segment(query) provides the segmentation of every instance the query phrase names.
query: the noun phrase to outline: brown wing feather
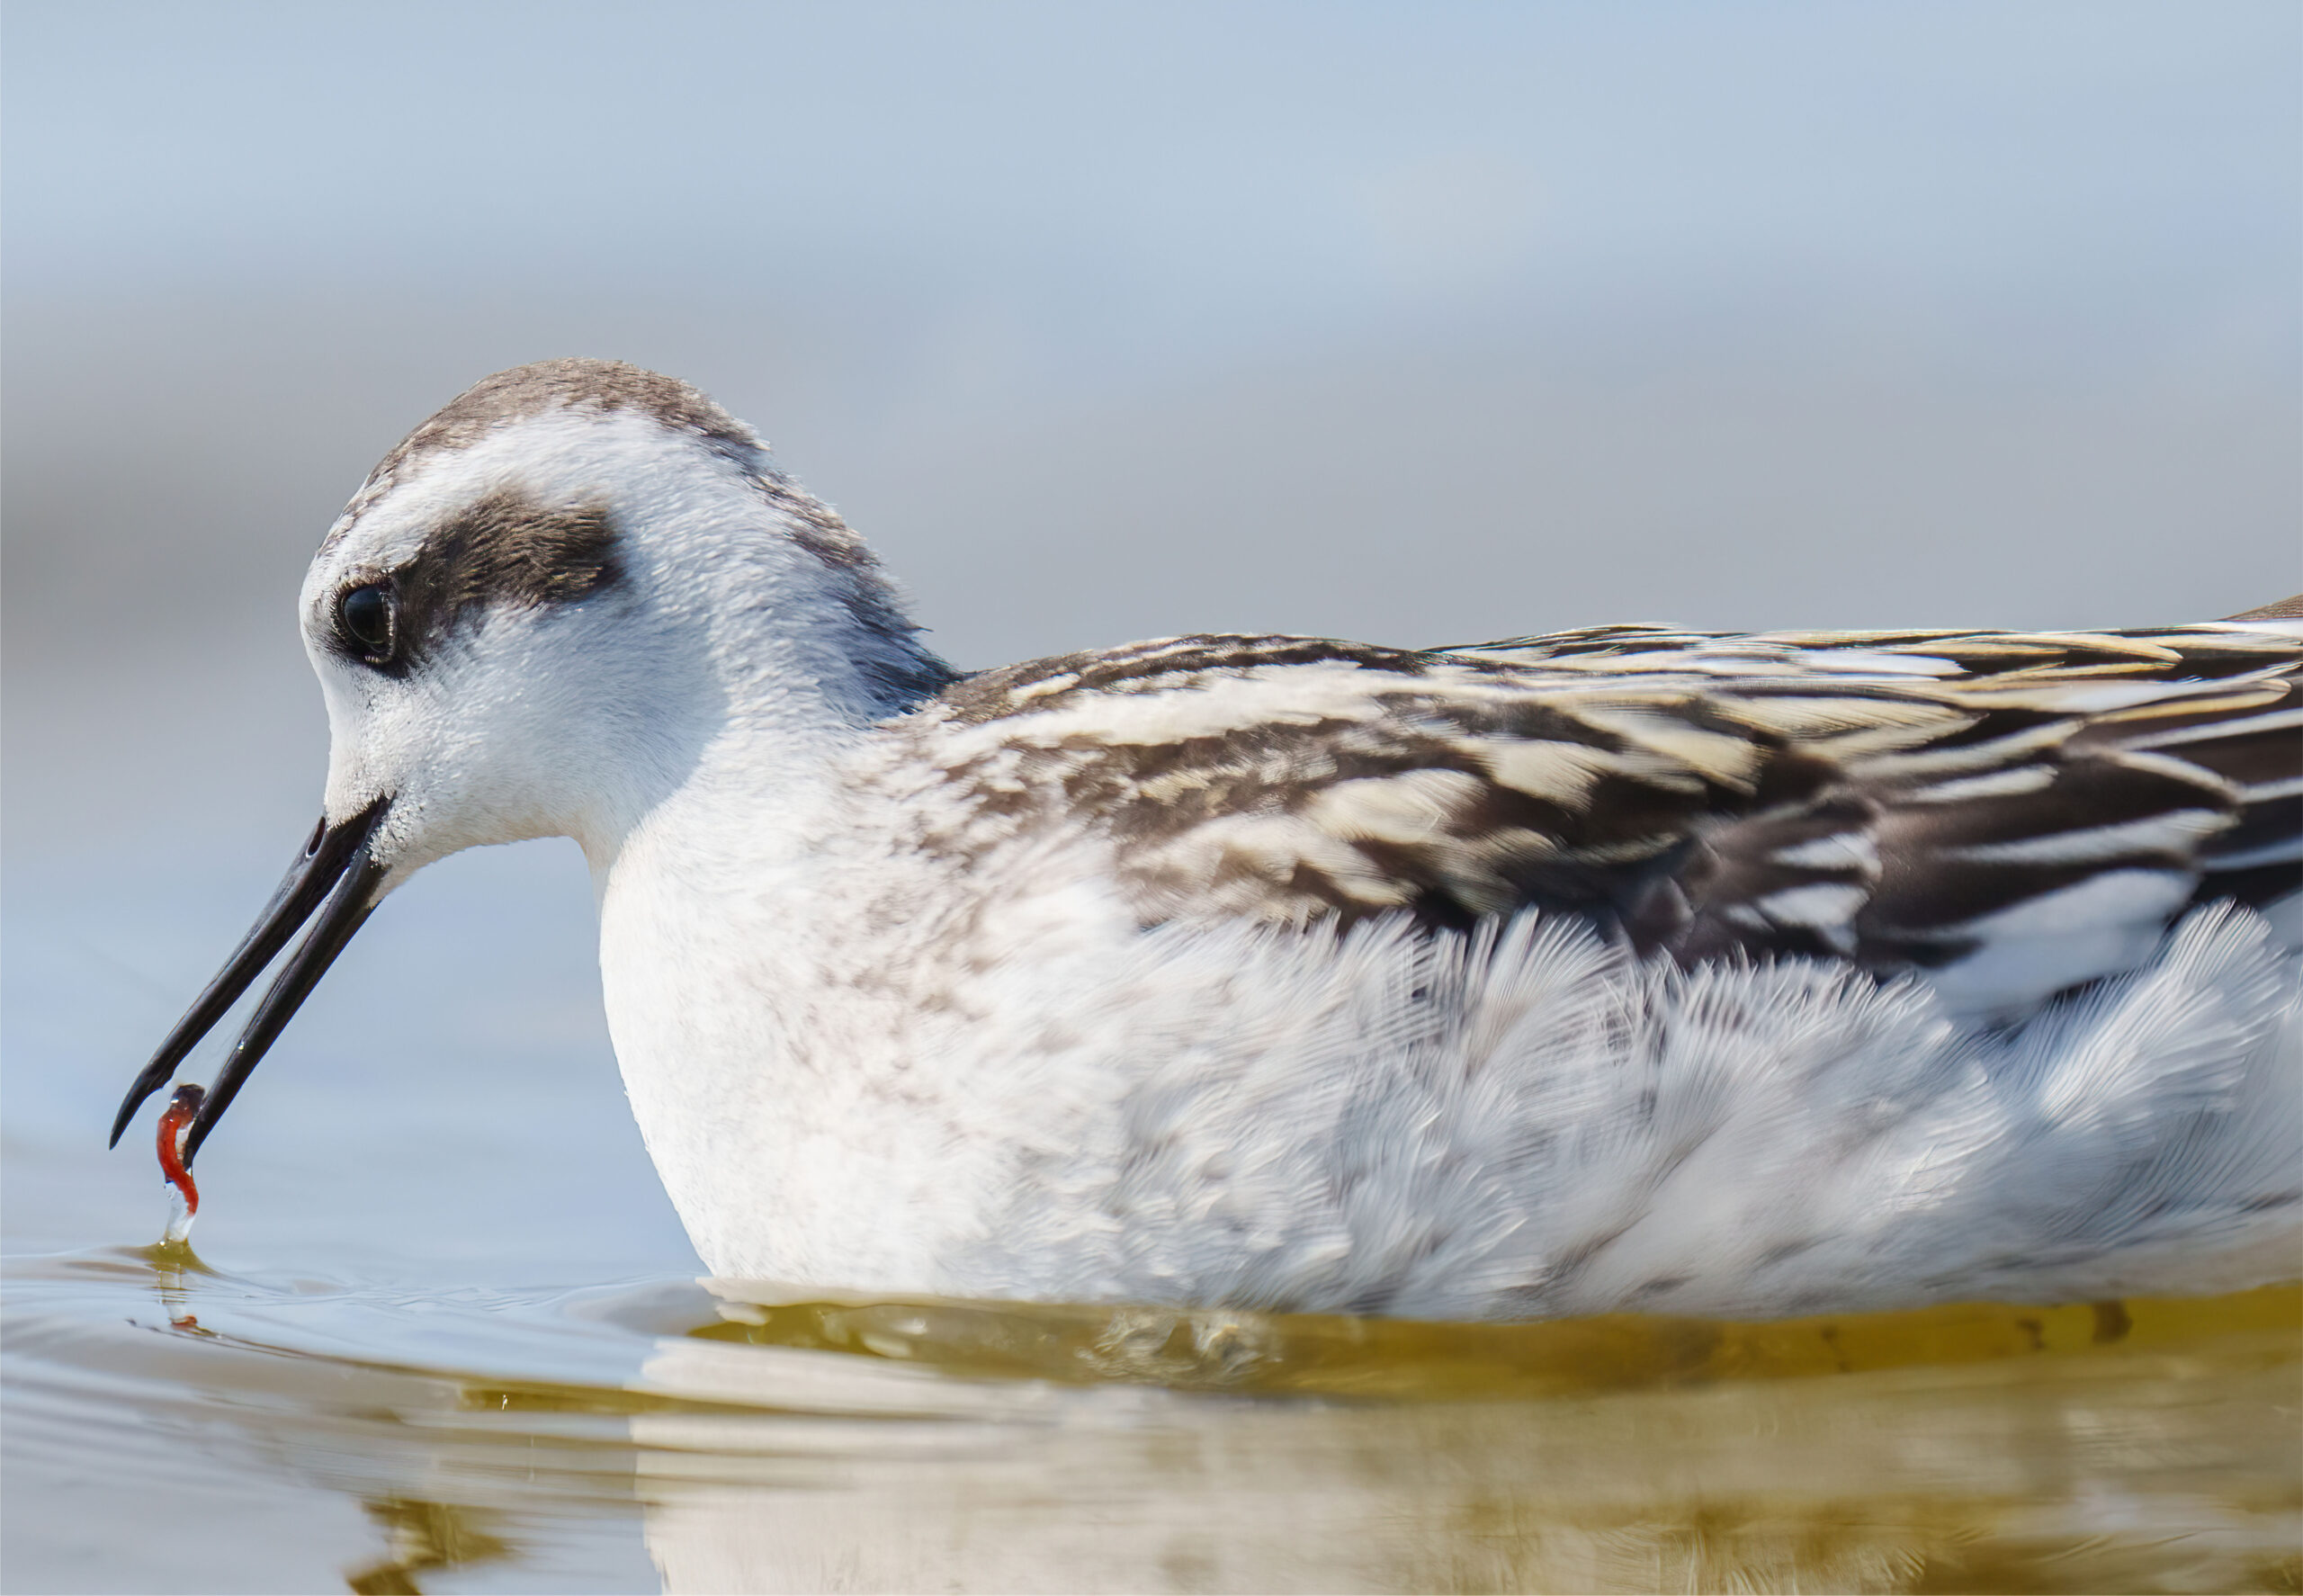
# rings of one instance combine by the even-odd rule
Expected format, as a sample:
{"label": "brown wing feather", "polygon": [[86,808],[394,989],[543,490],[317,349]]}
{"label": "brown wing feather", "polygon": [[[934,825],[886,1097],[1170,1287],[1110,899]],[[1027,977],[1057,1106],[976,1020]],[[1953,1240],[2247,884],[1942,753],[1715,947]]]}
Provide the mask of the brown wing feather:
{"label": "brown wing feather", "polygon": [[1115,840],[1120,882],[1145,921],[1245,915],[1295,924],[1406,910],[1436,925],[1460,926],[1528,905],[1585,914],[1638,943],[1696,958],[1783,951],[1842,956],[1877,969],[1949,966],[2055,932],[2057,908],[2159,922],[2200,895],[2261,902],[2297,888],[2303,858],[2303,639],[2225,625],[2136,632],[2050,634],[1890,632],[1724,636],[1621,626],[1420,653],[1301,638],[1190,637],[1035,662],[970,678],[918,720],[949,781],[981,798],[944,846],[983,847],[1082,818]]}

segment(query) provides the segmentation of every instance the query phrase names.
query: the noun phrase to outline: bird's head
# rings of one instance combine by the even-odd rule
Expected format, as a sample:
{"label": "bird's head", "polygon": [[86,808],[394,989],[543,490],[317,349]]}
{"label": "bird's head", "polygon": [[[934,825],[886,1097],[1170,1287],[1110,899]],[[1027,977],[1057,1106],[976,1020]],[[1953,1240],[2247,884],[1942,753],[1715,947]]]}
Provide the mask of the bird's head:
{"label": "bird's head", "polygon": [[949,679],[944,666],[921,648],[871,554],[832,513],[777,473],[754,432],[686,383],[617,363],[562,359],[488,377],[432,417],[385,457],[327,534],[302,585],[299,624],[327,704],[332,749],[322,817],[248,937],[157,1053],[125,1098],[112,1136],[307,922],[310,923],[209,1093],[184,1145],[187,1162],[287,1020],[378,901],[426,863],[473,846],[569,834],[598,863],[723,738],[763,734],[793,752],[902,710]]}

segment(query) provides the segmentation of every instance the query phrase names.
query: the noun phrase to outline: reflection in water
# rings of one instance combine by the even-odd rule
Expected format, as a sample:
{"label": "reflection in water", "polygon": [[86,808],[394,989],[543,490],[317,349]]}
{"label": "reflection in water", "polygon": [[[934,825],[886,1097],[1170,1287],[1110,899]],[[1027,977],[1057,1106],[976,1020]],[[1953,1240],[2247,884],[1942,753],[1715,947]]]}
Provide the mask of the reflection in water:
{"label": "reflection in water", "polygon": [[[968,1367],[1220,1385],[1239,1392],[1382,1392],[1383,1400],[1223,1400],[1109,1385],[1046,1397],[1029,1422],[899,1431],[807,1463],[726,1444],[726,1428],[671,1415],[635,1416],[650,1549],[672,1590],[879,1589],[2030,1590],[2296,1588],[2298,1331],[2303,1300],[2290,1286],[2207,1304],[2145,1303],[2037,1311],[1976,1308],[1752,1327],[1620,1320],[1532,1326],[1466,1326],[909,1305],[727,1306],[748,1340],[767,1339],[933,1361],[947,1348]],[[731,1358],[728,1327],[664,1345],[645,1373],[650,1385],[730,1399],[789,1390],[790,1353]]]}
{"label": "reflection in water", "polygon": [[366,1511],[386,1532],[391,1554],[386,1560],[346,1575],[346,1584],[356,1596],[421,1596],[415,1576],[426,1571],[500,1560],[513,1555],[510,1545],[479,1527],[496,1516],[446,1503],[395,1498],[363,1502]]}
{"label": "reflection in water", "polygon": [[[188,1270],[195,1275],[211,1273],[183,1236],[171,1234],[157,1243],[135,1252],[152,1266],[156,1297],[167,1314],[171,1328],[183,1332],[206,1334],[187,1305],[189,1298],[183,1278]],[[175,1229],[172,1209],[170,1232]]]}
{"label": "reflection in water", "polygon": [[[2303,1293],[2291,1285],[2205,1303],[2139,1302],[1726,1325],[1629,1318],[1533,1326],[1468,1326],[947,1303],[755,1302],[672,1282],[601,1292],[430,1296],[220,1276],[189,1255],[116,1251],[17,1262],[8,1283],[10,1443],[20,1467],[101,1464],[131,1496],[192,1466],[256,1500],[315,1490],[365,1511],[330,1556],[353,1591],[416,1591],[438,1574],[458,1589],[1463,1590],[1835,1589],[1854,1591],[2298,1589]],[[184,1582],[222,1587],[274,1572],[243,1536]],[[9,1588],[72,1589],[71,1569],[31,1565],[11,1546]]]}
{"label": "reflection in water", "polygon": [[2122,1342],[2132,1349],[2184,1348],[2205,1337],[2291,1330],[2303,1319],[2303,1294],[2294,1283],[2209,1299],[2113,1301],[2043,1307],[1960,1303],[1887,1314],[1830,1315],[1743,1323],[1631,1314],[1534,1323],[1442,1323],[1324,1315],[954,1302],[752,1302],[743,1283],[719,1282],[721,1323],[689,1331],[692,1337],[920,1362],[957,1376],[1088,1383],[1136,1381],[1183,1389],[1435,1400],[1590,1394],[1608,1390],[1864,1372],[1917,1365],[1942,1367],[2043,1354],[2059,1356]]}

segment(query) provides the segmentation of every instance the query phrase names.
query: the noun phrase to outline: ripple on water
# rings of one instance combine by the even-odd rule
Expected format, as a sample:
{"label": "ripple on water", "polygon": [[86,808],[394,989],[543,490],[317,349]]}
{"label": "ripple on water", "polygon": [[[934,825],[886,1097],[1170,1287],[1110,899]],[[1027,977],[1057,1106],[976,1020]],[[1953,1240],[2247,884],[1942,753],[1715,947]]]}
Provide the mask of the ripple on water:
{"label": "ripple on water", "polygon": [[657,1280],[583,1290],[430,1293],[216,1272],[183,1250],[115,1250],[12,1260],[6,1280],[7,1589],[303,1589],[324,1578],[357,1591],[884,1589],[1554,1589],[2134,1590],[2303,1587],[2303,1291],[2291,1285],[2205,1302],[1958,1308],[1745,1326],[1626,1318],[1525,1326],[1442,1326],[1331,1318],[934,1302],[797,1301],[760,1288]]}

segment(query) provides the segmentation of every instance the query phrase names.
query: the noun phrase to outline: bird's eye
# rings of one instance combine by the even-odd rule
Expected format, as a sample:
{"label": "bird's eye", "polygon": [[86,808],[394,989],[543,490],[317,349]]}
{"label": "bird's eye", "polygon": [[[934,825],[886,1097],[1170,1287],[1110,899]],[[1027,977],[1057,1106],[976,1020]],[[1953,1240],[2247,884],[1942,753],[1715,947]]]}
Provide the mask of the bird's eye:
{"label": "bird's eye", "polygon": [[395,623],[393,597],[382,584],[369,584],[350,588],[340,596],[336,605],[342,635],[371,663],[380,663],[389,659],[393,651]]}

